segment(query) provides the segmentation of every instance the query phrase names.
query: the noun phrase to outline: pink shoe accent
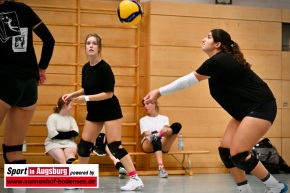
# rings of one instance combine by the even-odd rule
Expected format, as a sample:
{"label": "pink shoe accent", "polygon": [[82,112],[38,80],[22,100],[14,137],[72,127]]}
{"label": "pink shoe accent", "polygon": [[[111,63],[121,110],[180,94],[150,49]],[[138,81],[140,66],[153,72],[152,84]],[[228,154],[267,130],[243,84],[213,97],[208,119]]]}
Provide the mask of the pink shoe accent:
{"label": "pink shoe accent", "polygon": [[135,176],[137,173],[135,169],[134,171],[132,171],[128,173],[130,177]]}

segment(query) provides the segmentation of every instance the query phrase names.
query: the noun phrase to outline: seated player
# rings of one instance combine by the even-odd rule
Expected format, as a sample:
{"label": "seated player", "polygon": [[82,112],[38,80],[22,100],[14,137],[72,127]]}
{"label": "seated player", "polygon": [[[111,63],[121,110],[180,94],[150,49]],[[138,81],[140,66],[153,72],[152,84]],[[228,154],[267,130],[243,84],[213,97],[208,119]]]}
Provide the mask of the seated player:
{"label": "seated player", "polygon": [[163,153],[167,153],[170,149],[173,143],[182,127],[180,123],[174,123],[169,127],[169,117],[159,114],[159,107],[157,101],[154,103],[145,103],[143,99],[142,103],[146,112],[147,110],[147,115],[140,119],[140,129],[141,133],[144,137],[141,143],[141,147],[144,153],[154,153],[158,164],[159,172],[158,176],[162,178],[167,178],[168,174],[165,170],[162,157]]}
{"label": "seated player", "polygon": [[71,101],[65,102],[59,97],[57,105],[54,109],[54,113],[49,116],[47,122],[48,135],[45,141],[45,152],[54,159],[57,163],[62,164],[70,164],[76,160],[77,145],[74,141],[78,135],[79,131],[78,125],[73,117],[69,115],[70,111],[72,110],[72,106]]}

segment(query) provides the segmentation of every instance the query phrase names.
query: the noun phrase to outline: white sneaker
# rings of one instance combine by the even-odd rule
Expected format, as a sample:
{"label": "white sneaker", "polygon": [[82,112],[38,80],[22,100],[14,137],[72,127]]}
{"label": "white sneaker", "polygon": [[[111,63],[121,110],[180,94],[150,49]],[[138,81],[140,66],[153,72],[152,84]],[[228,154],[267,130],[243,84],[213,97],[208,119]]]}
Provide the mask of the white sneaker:
{"label": "white sneaker", "polygon": [[288,186],[286,184],[279,182],[277,186],[270,188],[266,188],[268,189],[264,192],[267,193],[286,193],[287,189],[288,191]]}
{"label": "white sneaker", "polygon": [[119,169],[119,178],[121,179],[125,179],[127,175],[127,172],[125,168],[121,167]]}
{"label": "white sneaker", "polygon": [[124,187],[123,185],[120,189],[123,191],[130,191],[139,189],[144,187],[144,185],[142,181],[139,177],[130,177],[130,178],[126,183]]}
{"label": "white sneaker", "polygon": [[26,188],[12,188],[13,192],[14,193],[26,193]]}
{"label": "white sneaker", "polygon": [[152,141],[158,141],[156,140],[160,137],[156,134],[152,134],[148,136],[145,137],[150,141],[148,142],[152,143]]}

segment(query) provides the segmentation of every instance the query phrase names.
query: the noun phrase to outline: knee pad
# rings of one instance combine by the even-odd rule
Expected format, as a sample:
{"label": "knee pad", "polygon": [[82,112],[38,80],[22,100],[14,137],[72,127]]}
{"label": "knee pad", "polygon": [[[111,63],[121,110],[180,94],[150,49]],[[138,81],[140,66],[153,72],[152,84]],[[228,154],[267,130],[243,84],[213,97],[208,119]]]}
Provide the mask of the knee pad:
{"label": "knee pad", "polygon": [[180,131],[182,127],[182,125],[180,123],[176,122],[174,123],[169,127],[172,129],[172,134],[178,134]]}
{"label": "knee pad", "polygon": [[100,133],[96,140],[96,141],[95,145],[97,146],[101,146],[100,147],[104,144],[105,134],[104,133]]}
{"label": "knee pad", "polygon": [[78,146],[78,155],[82,157],[89,157],[91,152],[91,150],[94,145],[92,142],[85,141],[81,138],[79,143]]}
{"label": "knee pad", "polygon": [[22,147],[23,145],[7,146],[4,144],[2,144],[3,153],[3,157],[6,164],[26,164],[26,160],[25,159],[23,160],[17,160],[10,162],[7,158],[6,154],[7,152],[22,151]]}
{"label": "knee pad", "polygon": [[161,138],[157,137],[155,141],[154,139],[152,142],[154,152],[159,151],[163,150],[162,149],[162,147]]}
{"label": "knee pad", "polygon": [[[259,161],[257,158],[252,155],[247,151],[244,152],[240,153],[239,153],[235,155],[230,157],[230,158],[236,167],[240,169],[246,171],[244,172],[250,173],[257,165]],[[251,155],[250,159],[246,160],[246,156],[247,158],[249,154]]]}
{"label": "knee pad", "polygon": [[110,151],[114,156],[116,158],[120,160],[121,159],[129,153],[123,148],[124,147],[120,148],[121,144],[122,146],[121,141],[115,141],[113,142],[108,144],[108,147]]}
{"label": "knee pad", "polygon": [[230,154],[230,150],[231,149],[227,148],[220,147],[218,148],[220,157],[226,168],[229,168],[227,169],[231,168],[235,167],[235,166],[230,158],[231,157]]}
{"label": "knee pad", "polygon": [[69,158],[66,162],[66,164],[71,164],[77,159],[75,158]]}

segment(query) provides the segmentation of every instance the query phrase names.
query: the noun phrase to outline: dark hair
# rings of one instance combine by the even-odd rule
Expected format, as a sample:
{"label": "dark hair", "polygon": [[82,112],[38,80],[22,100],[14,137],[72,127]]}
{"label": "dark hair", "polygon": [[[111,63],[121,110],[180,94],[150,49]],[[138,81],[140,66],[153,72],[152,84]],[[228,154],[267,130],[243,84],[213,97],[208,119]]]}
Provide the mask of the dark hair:
{"label": "dark hair", "polygon": [[57,105],[57,106],[53,108],[54,113],[59,113],[61,109],[62,109],[65,104],[67,105],[70,104],[71,101],[69,101],[65,102],[62,98],[61,96],[58,100]]}
{"label": "dark hair", "polygon": [[251,68],[251,64],[248,63],[244,57],[244,56],[240,49],[238,44],[231,39],[231,37],[228,32],[227,32],[222,29],[213,29],[211,31],[214,42],[220,42],[222,51],[224,51],[228,53],[233,56],[235,60],[236,60],[243,65],[245,69],[249,69]]}
{"label": "dark hair", "polygon": [[97,41],[98,51],[99,56],[101,56],[102,45],[102,41],[100,36],[97,34],[88,34],[86,37],[85,42],[85,46],[86,44],[86,43],[88,39],[88,38],[93,37],[95,37]]}
{"label": "dark hair", "polygon": [[[159,106],[157,100],[155,103],[155,109],[159,114]],[[142,105],[145,106],[145,102],[143,98],[142,103]]]}

